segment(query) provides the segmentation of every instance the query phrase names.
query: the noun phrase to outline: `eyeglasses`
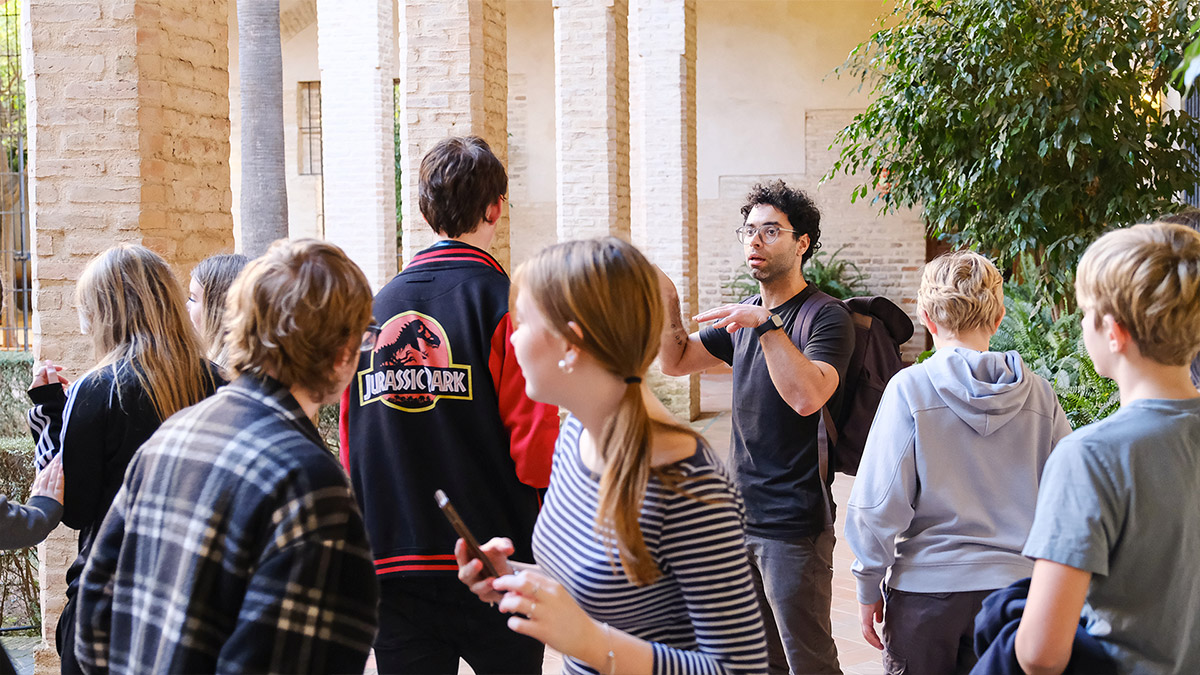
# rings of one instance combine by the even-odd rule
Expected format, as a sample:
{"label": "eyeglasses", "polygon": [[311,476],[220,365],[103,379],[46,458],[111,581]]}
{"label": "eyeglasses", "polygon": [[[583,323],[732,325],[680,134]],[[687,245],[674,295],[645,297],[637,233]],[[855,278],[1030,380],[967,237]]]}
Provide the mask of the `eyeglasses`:
{"label": "eyeglasses", "polygon": [[783,228],[776,225],[766,225],[761,227],[744,225],[735,229],[736,234],[740,243],[746,244],[753,240],[757,234],[761,239],[764,244],[771,244],[777,240],[781,232],[795,232],[795,230]]}
{"label": "eyeglasses", "polygon": [[382,327],[372,322],[363,333],[360,351],[365,352],[372,351],[375,347]]}

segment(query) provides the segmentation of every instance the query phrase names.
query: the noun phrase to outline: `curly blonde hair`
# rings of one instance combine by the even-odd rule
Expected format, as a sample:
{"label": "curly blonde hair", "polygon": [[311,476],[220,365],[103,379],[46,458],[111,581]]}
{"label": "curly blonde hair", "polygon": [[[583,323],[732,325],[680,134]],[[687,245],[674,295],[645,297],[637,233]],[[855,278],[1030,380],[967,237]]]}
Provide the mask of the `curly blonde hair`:
{"label": "curly blonde hair", "polygon": [[1200,350],[1200,234],[1183,225],[1156,222],[1117,230],[1103,235],[1088,248],[1080,261],[1075,286],[1079,304],[1085,311],[1092,310],[1097,328],[1105,315],[1110,315],[1130,333],[1142,356],[1166,365],[1176,366],[1188,364]]}
{"label": "curly blonde hair", "polygon": [[943,254],[925,265],[918,294],[918,307],[940,328],[958,334],[982,328],[993,330],[1004,314],[1002,275],[989,259],[973,251],[965,250]]}

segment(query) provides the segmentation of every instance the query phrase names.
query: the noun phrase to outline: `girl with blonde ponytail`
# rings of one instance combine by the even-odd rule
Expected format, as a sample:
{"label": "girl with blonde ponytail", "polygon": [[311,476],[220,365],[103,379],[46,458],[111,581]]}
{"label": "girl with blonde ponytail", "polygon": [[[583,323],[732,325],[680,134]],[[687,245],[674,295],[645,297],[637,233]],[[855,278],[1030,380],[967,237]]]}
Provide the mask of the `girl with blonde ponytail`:
{"label": "girl with blonde ponytail", "polygon": [[202,353],[195,332],[185,312],[183,289],[161,257],[142,246],[122,244],[101,253],[86,266],[76,285],[76,299],[82,332],[90,336],[97,364],[69,388],[57,372],[62,369],[48,360],[36,365],[29,395],[35,405],[27,417],[37,439],[36,460],[39,468],[60,455],[64,480],[63,523],[79,531],[78,556],[67,572],[68,599],[58,623],[57,642],[64,673],[80,670],[73,653],[75,606],[79,578],[91,549],[93,538],[120,487],[131,457],[167,417],[213,393],[220,379]]}
{"label": "girl with blonde ponytail", "polygon": [[513,548],[507,539],[494,539],[481,547],[503,577],[485,578],[481,562],[471,559],[461,540],[456,548],[461,578],[484,601],[498,602],[512,630],[535,637],[565,655],[566,673],[711,672],[765,672],[765,636],[744,547],[742,503],[720,462],[697,434],[674,419],[642,383],[658,350],[664,315],[656,270],[634,246],[615,238],[567,242],[548,248],[516,269],[513,284],[514,347],[530,398],[569,410],[556,447],[550,485],[534,533],[535,568],[519,569],[507,559]]}

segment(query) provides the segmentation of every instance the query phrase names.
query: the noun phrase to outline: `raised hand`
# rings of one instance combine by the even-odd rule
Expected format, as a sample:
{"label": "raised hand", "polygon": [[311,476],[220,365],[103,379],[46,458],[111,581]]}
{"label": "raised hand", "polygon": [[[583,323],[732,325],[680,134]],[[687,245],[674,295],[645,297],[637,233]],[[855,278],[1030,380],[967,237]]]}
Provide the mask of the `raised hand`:
{"label": "raised hand", "polygon": [[770,311],[762,306],[743,304],[725,304],[698,314],[693,319],[698,322],[715,321],[713,328],[724,328],[727,332],[732,333],[741,328],[755,328],[759,326],[770,318]]}
{"label": "raised hand", "polygon": [[33,373],[33,379],[30,388],[35,388],[52,383],[59,383],[66,386],[67,382],[59,373],[64,368],[53,363],[49,358],[43,361],[34,364]]}

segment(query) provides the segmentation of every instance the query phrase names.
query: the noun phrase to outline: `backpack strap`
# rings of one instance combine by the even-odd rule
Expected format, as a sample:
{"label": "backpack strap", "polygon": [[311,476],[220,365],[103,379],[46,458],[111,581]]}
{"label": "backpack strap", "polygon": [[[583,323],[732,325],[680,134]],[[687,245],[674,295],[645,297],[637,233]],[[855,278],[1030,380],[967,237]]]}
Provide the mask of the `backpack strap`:
{"label": "backpack strap", "polygon": [[[830,471],[830,449],[836,446],[838,438],[837,430],[827,405],[823,405],[818,420],[817,436],[818,466],[824,510],[826,530],[832,528],[834,523],[832,500],[828,487]],[[826,307],[841,301],[817,289],[802,305],[796,321],[793,326],[793,339],[802,351],[807,344],[816,316]]]}

